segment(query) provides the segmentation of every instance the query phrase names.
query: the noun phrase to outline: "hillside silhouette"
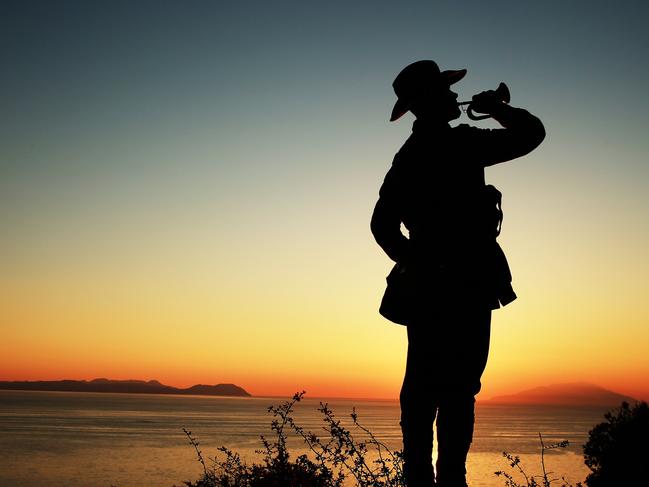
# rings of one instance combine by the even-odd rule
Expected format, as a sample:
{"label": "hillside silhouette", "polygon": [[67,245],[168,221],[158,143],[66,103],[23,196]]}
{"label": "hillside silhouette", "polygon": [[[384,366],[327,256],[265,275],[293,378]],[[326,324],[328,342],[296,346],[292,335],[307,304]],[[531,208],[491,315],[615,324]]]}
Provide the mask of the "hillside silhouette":
{"label": "hillside silhouette", "polygon": [[582,382],[575,383],[567,383],[555,384],[527,389],[514,394],[497,396],[484,402],[496,404],[503,404],[540,405],[545,404],[552,405],[597,406],[614,407],[623,402],[635,403],[637,399],[614,392],[593,384]]}
{"label": "hillside silhouette", "polygon": [[98,378],[90,381],[80,380],[38,381],[0,381],[0,389],[9,390],[80,392],[121,393],[177,394],[182,395],[234,396],[243,397],[249,397],[252,395],[236,384],[227,384],[205,385],[199,384],[183,389],[165,385],[156,380],[145,381],[141,380],[114,380],[103,378]]}

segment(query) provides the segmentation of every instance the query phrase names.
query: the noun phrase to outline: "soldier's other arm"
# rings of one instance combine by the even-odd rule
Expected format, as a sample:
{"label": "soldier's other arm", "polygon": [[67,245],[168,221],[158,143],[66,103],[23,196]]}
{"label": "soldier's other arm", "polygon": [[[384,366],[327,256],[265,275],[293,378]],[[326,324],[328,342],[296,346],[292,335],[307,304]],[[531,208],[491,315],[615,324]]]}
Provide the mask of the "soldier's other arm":
{"label": "soldier's other arm", "polygon": [[401,218],[398,209],[400,200],[399,191],[398,170],[394,165],[388,172],[382,185],[379,192],[379,198],[375,206],[372,216],[370,226],[373,235],[376,241],[385,252],[389,258],[396,262],[403,263],[407,260],[410,242],[401,231]]}

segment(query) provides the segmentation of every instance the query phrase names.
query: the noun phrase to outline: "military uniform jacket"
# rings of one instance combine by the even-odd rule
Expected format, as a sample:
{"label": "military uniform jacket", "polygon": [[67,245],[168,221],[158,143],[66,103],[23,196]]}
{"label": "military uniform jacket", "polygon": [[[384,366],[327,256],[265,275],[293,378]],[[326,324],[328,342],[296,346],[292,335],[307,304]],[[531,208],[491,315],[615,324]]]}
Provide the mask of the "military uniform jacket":
{"label": "military uniform jacket", "polygon": [[[497,233],[493,216],[497,202],[493,198],[493,188],[485,185],[484,168],[525,155],[538,146],[546,134],[539,119],[522,109],[505,106],[496,118],[504,129],[482,129],[463,124],[453,128],[447,124],[434,124],[419,120],[415,121],[412,134],[397,153],[380,189],[379,196],[371,220],[371,230],[378,244],[396,264],[388,279],[388,288],[384,297],[397,302],[389,305],[401,307],[400,314],[425,313],[431,307],[458,304],[482,305],[495,309],[514,300],[516,296],[511,285],[512,278],[506,258],[496,239]],[[407,238],[402,231],[402,224],[407,231]],[[400,289],[390,289],[390,284]]]}

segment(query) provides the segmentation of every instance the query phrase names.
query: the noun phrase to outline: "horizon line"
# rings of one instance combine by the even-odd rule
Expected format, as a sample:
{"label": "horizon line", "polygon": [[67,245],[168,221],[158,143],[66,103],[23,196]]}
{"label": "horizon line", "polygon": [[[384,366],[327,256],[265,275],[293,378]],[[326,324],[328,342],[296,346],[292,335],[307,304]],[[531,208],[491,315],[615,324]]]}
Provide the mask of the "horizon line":
{"label": "horizon line", "polygon": [[[55,382],[68,381],[89,383],[99,379],[118,382],[129,382],[129,381],[146,383],[151,382],[156,382],[161,385],[172,388],[182,390],[201,385],[213,386],[220,385],[232,385],[241,389],[247,393],[249,398],[289,399],[301,391],[296,391],[289,394],[265,394],[257,395],[250,392],[244,387],[232,382],[220,382],[216,384],[204,384],[199,382],[187,387],[180,387],[163,383],[156,379],[112,379],[105,377],[96,377],[92,379],[71,379],[67,378],[57,379],[26,379],[20,380],[0,378],[0,382]],[[540,386],[532,386],[527,389],[507,394],[498,394],[487,397],[475,397],[478,403],[490,402],[495,399],[513,396],[538,388],[550,387],[554,385],[576,385],[580,384],[594,386],[611,393],[627,397],[637,402],[642,402],[647,400],[608,389],[593,383],[581,381],[557,383]],[[392,397],[381,396],[377,397],[336,395],[327,396],[321,395],[311,396],[305,393],[306,398],[311,399],[336,400],[358,400],[365,401],[398,402],[399,398],[398,394]],[[130,392],[108,391],[104,392],[92,391],[42,391],[26,389],[22,391],[41,392],[84,392],[102,394],[112,393],[117,394],[134,394]],[[547,401],[538,402],[530,401],[503,401],[499,404],[519,404],[538,405],[557,404]],[[192,394],[192,396],[207,397],[218,397],[225,398],[229,397],[242,398],[246,396],[224,395]],[[140,392],[136,394],[165,395],[177,395],[151,392]]]}

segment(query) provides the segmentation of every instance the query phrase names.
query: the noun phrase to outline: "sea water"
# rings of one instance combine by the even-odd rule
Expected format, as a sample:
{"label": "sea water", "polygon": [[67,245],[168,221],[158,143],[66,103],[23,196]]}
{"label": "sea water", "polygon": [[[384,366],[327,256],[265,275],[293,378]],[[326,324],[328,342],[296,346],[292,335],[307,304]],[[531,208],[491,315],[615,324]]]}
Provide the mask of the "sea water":
{"label": "sea water", "polygon": [[[187,428],[200,441],[200,448],[207,459],[220,453],[217,447],[226,446],[239,453],[248,461],[259,461],[260,434],[272,439],[268,406],[281,404],[286,398],[256,397],[252,398],[100,393],[0,391],[0,486],[15,487],[31,486],[100,487],[158,486],[169,487],[200,478],[202,468],[182,428]],[[541,473],[539,432],[547,445],[568,439],[569,447],[545,451],[546,468],[556,477],[564,476],[571,482],[582,481],[589,471],[583,463],[582,448],[592,427],[603,420],[604,407],[518,406],[477,403],[474,440],[467,464],[469,484],[473,487],[505,486],[503,480],[494,475],[495,470],[505,470],[515,474],[501,453],[505,451],[521,457],[524,468],[533,476]],[[323,422],[318,407],[322,400],[361,439],[361,432],[354,429],[349,416],[355,407],[360,422],[392,450],[402,448],[399,424],[399,406],[397,401],[322,399],[305,397],[295,408],[294,418],[301,426],[318,434],[322,433]],[[289,446],[293,454],[306,452],[300,438],[290,437]]]}

